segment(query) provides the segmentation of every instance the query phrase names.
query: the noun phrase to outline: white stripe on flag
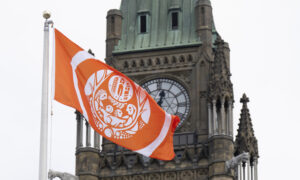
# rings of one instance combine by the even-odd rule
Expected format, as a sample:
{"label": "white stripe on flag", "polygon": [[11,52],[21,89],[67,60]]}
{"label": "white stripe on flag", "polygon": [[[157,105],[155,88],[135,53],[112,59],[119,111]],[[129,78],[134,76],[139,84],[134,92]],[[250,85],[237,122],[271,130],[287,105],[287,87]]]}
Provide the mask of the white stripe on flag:
{"label": "white stripe on flag", "polygon": [[94,56],[93,56],[87,52],[85,51],[80,51],[74,55],[71,62],[72,67],[74,71],[75,71],[78,65],[84,61],[88,59],[95,59]]}
{"label": "white stripe on flag", "polygon": [[72,67],[73,71],[73,81],[76,92],[81,108],[83,112],[83,116],[85,117],[88,122],[89,120],[88,115],[83,103],[82,100],[78,85],[78,81],[77,76],[75,71],[78,65],[88,59],[94,59],[94,56],[85,51],[80,51],[74,55],[71,62]]}
{"label": "white stripe on flag", "polygon": [[137,152],[144,155],[149,157],[158,147],[163,141],[166,137],[170,127],[171,123],[171,115],[170,115],[167,113],[165,113],[165,120],[161,131],[158,137],[150,144],[144,148],[136,151]]}

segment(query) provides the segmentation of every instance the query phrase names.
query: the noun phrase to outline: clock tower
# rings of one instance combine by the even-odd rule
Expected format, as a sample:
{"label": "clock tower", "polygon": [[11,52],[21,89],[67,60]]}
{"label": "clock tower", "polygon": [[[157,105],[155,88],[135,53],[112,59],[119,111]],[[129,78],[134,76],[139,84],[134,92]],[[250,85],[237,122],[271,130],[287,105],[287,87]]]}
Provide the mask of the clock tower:
{"label": "clock tower", "polygon": [[[83,180],[174,180],[233,180],[235,175],[234,170],[227,170],[225,163],[234,156],[233,127],[232,109],[233,105],[233,90],[231,81],[229,47],[222,39],[215,28],[210,0],[122,0],[120,8],[108,11],[107,16],[106,63],[125,74],[145,89],[167,113],[178,115],[181,120],[174,134],[174,148],[176,155],[172,161],[162,161],[148,158],[123,148],[103,138],[101,149],[95,140],[95,148],[87,147],[82,149],[82,124],[82,119],[79,113],[77,117],[78,123],[76,162],[76,174]],[[86,137],[87,141],[90,137],[90,128],[87,123]],[[95,134],[94,139],[98,140],[99,136]]]}

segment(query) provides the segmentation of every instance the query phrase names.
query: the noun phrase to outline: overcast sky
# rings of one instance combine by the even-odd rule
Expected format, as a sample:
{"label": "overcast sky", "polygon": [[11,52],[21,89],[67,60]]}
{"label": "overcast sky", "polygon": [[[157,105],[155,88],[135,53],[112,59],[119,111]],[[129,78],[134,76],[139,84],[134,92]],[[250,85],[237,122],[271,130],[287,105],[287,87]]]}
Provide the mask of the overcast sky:
{"label": "overcast sky", "polygon": [[[234,113],[235,135],[241,107],[239,100],[244,92],[251,98],[249,106],[256,136],[258,140],[260,157],[259,162],[259,180],[271,180],[294,179],[299,169],[300,153],[299,135],[300,125],[299,111],[300,103],[300,52],[300,0],[212,0],[215,23],[218,31],[225,41],[229,42],[231,50],[231,61],[232,81],[234,85],[235,105]],[[0,4],[0,79],[1,85],[0,92],[0,110],[1,114],[0,137],[0,179],[11,180],[29,180],[38,179],[40,118],[41,114],[41,84],[43,48],[43,23],[42,12],[47,9],[51,11],[55,26],[83,48],[93,50],[97,58],[103,60],[105,56],[106,14],[109,9],[119,8],[120,0],[101,1],[93,0],[53,0],[49,1],[39,0],[2,0]],[[49,164],[53,170],[70,172],[74,174],[75,166],[75,119],[74,110],[55,102],[53,103],[54,113],[52,121],[52,136],[51,160]]]}

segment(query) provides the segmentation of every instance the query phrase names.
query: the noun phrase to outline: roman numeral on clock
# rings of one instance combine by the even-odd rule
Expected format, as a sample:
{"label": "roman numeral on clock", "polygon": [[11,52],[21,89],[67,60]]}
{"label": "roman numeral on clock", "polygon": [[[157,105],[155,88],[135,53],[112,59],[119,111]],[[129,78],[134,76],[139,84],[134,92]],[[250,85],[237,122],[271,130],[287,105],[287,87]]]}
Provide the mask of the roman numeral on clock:
{"label": "roman numeral on clock", "polygon": [[183,92],[179,92],[179,93],[175,95],[176,98],[182,94],[183,94]]}
{"label": "roman numeral on clock", "polygon": [[187,103],[185,102],[181,102],[180,104],[179,102],[177,106],[179,107],[183,107],[187,106]]}
{"label": "roman numeral on clock", "polygon": [[161,90],[162,86],[162,82],[158,81],[157,84],[157,89],[160,90]]}

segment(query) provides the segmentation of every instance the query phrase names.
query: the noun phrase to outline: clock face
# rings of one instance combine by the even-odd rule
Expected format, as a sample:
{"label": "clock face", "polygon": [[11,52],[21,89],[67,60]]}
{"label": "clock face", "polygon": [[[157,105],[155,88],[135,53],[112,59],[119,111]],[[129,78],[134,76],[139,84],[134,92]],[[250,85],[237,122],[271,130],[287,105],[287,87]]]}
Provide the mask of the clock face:
{"label": "clock face", "polygon": [[162,78],[157,78],[159,79],[154,79],[142,84],[142,86],[163,109],[170,114],[176,115],[180,117],[180,122],[178,126],[179,127],[186,119],[190,110],[190,100],[188,94],[186,90],[182,85],[175,81],[170,79]]}

